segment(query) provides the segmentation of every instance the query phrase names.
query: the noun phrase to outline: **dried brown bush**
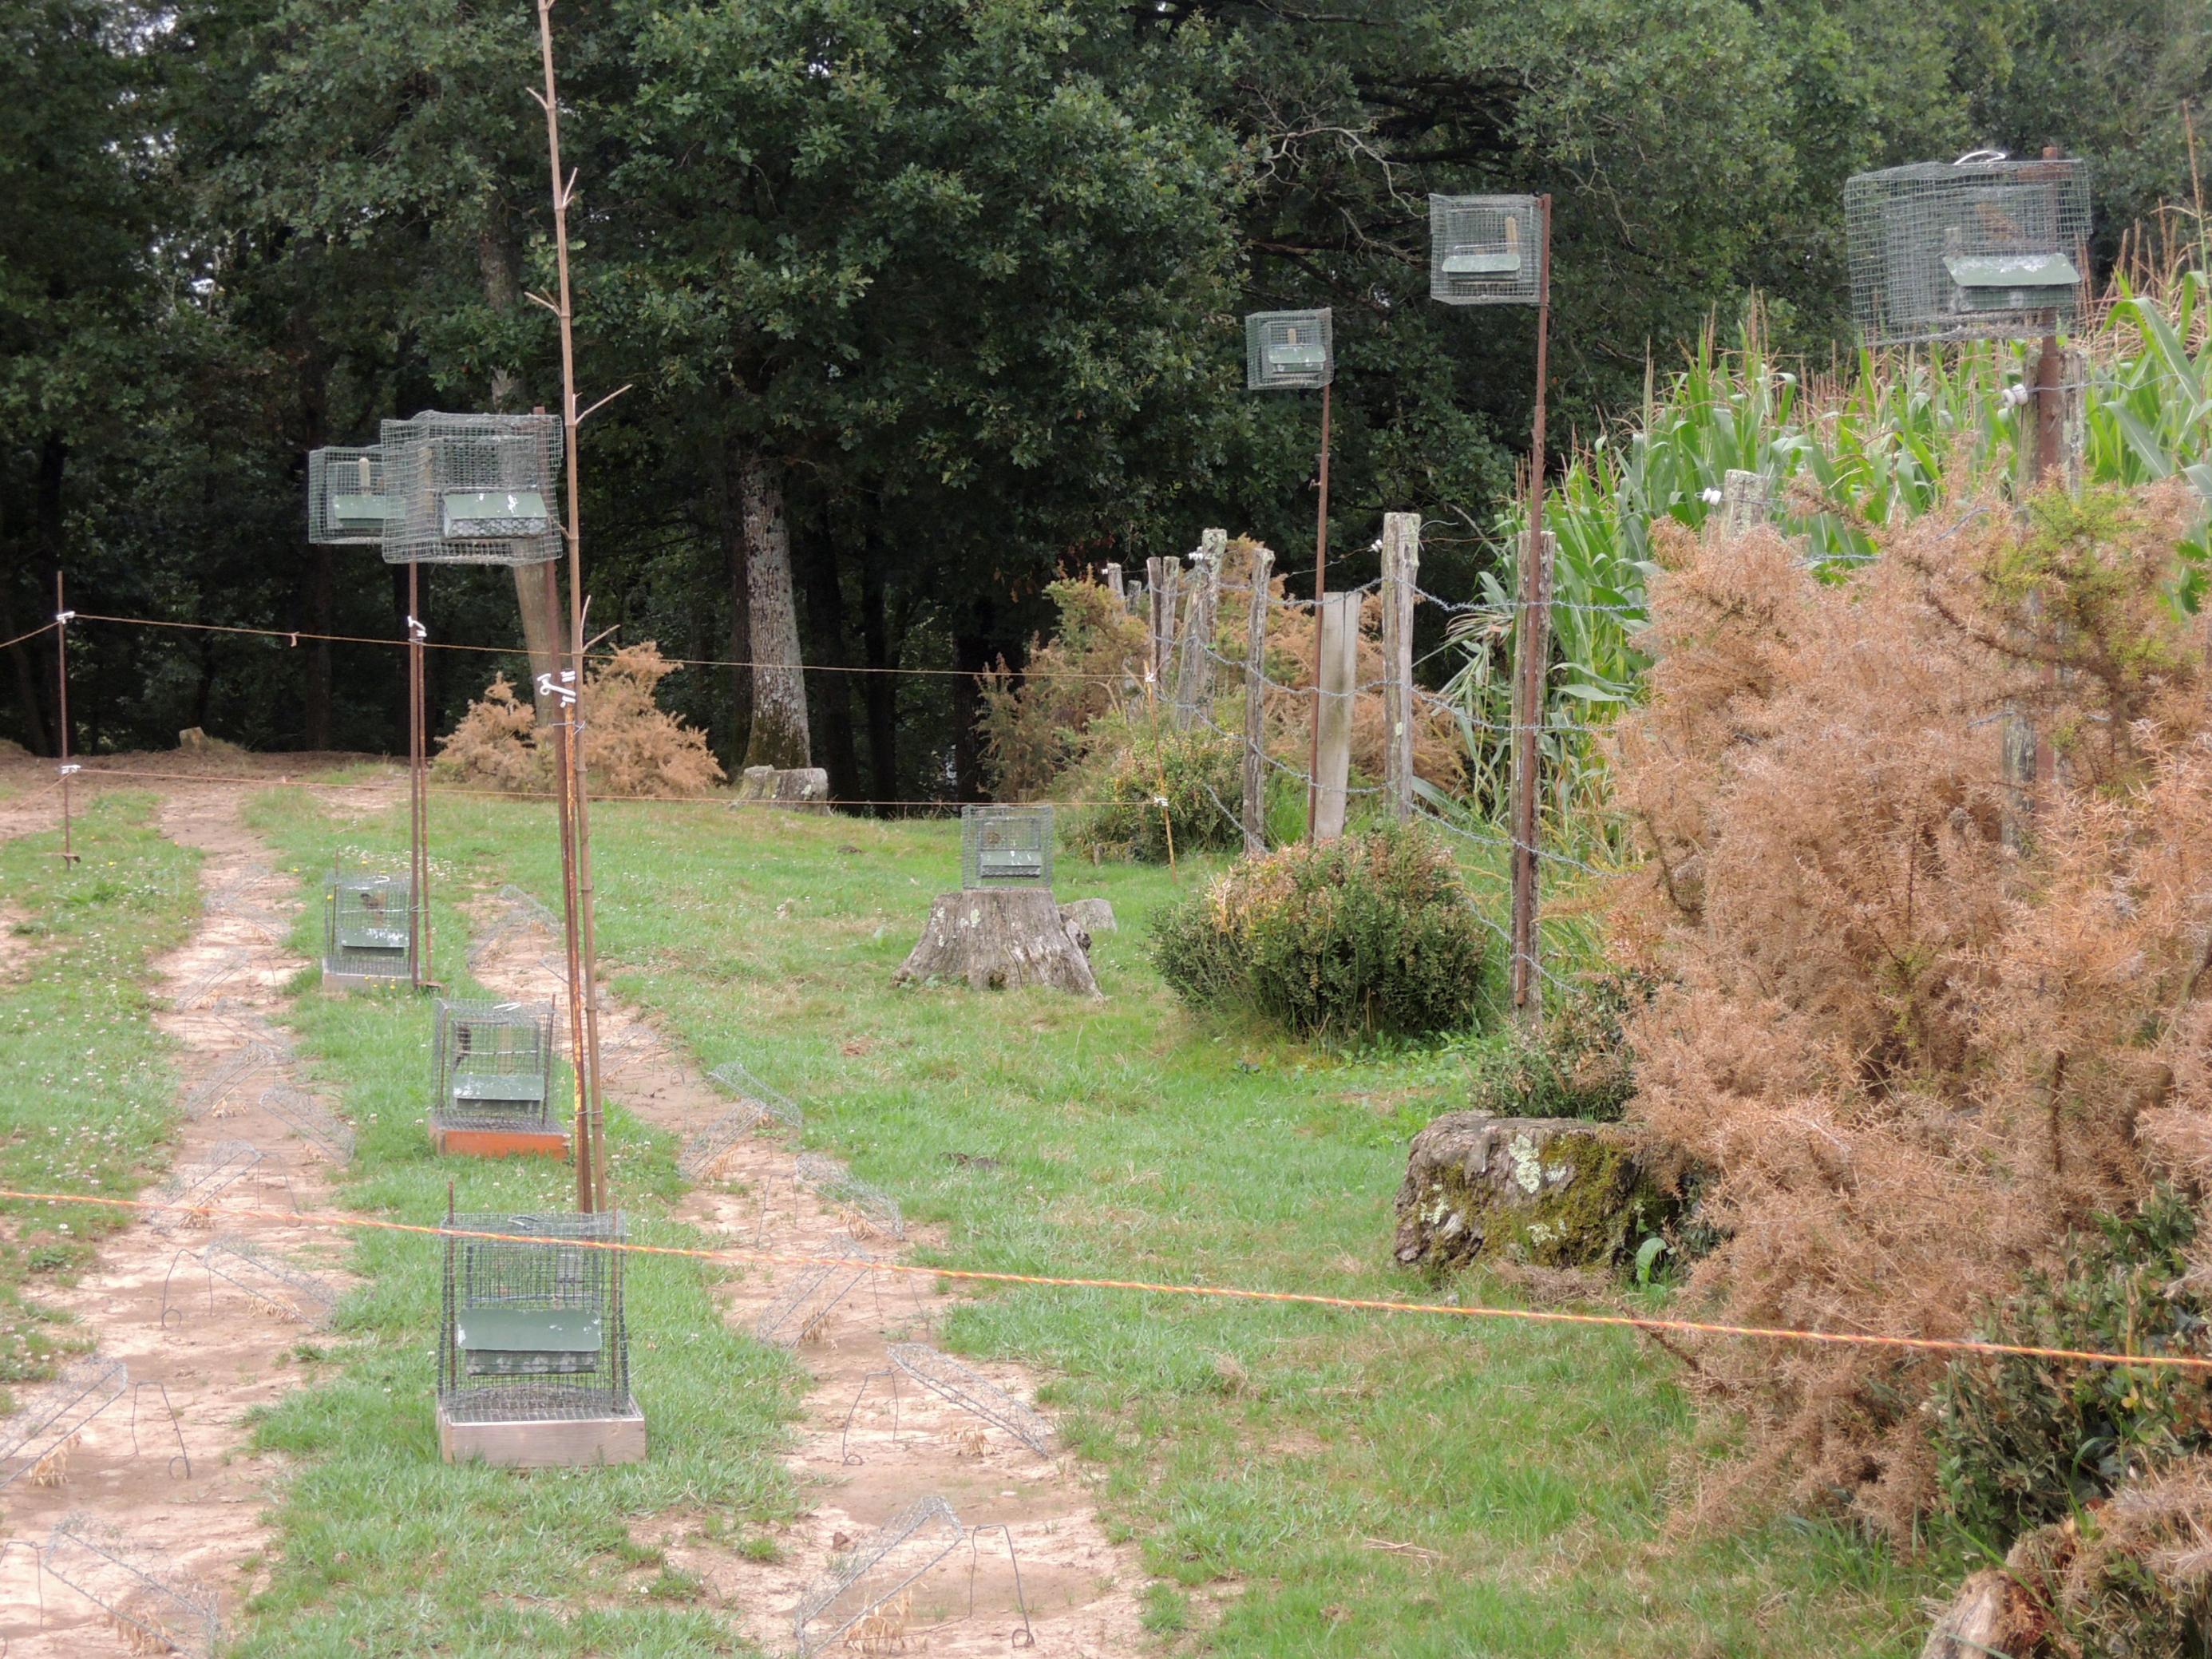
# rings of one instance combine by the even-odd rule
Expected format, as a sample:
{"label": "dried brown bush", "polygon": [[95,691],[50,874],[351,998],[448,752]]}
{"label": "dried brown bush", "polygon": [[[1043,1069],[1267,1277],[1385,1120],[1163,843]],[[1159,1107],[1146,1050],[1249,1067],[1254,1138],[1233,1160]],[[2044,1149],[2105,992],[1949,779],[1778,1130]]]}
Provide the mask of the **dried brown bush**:
{"label": "dried brown bush", "polygon": [[[1651,591],[1652,698],[1616,734],[1620,803],[1640,827],[1649,860],[1617,896],[1616,941],[1662,988],[1629,1023],[1638,1086],[1629,1115],[1656,1141],[1717,1173],[1703,1202],[1725,1241],[1695,1269],[1690,1288],[1739,1322],[1915,1336],[1960,1336],[2031,1267],[2055,1267],[2069,1229],[2141,1200],[2161,1147],[2203,1162],[2211,1096],[2212,744],[2205,622],[2173,605],[2181,532],[2197,510],[2177,492],[2039,497],[2024,528],[2000,500],[1957,500],[1884,534],[1882,556],[1848,583],[1823,585],[1779,535],[1763,529],[1711,545],[1668,539]],[[1749,1448],[1714,1498],[1765,1491],[1808,1506],[1837,1497],[1864,1520],[1903,1536],[1934,1492],[1924,1409],[1941,1362],[1905,1352],[1712,1342],[1694,1351],[1697,1382],[1751,1420]],[[2030,803],[2008,793],[2000,759],[2008,707],[2033,717],[2058,759]]]}
{"label": "dried brown bush", "polygon": [[[724,772],[708,748],[705,735],[657,706],[657,686],[674,668],[649,641],[622,649],[587,666],[582,702],[586,755],[591,788],[599,793],[672,798],[701,794],[724,781]],[[538,740],[534,712],[501,674],[443,740],[434,766],[441,776],[506,791],[544,791],[553,787],[556,764],[554,744]]]}

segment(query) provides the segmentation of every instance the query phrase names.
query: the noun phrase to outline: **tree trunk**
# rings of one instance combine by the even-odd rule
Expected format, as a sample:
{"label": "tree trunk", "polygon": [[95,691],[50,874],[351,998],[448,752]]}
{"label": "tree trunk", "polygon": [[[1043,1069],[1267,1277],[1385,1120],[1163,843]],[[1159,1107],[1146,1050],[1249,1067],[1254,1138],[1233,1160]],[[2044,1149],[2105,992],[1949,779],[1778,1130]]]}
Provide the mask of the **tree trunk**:
{"label": "tree trunk", "polygon": [[875,531],[870,530],[861,586],[863,644],[866,665],[872,672],[861,677],[866,701],[876,814],[885,817],[896,810],[884,804],[901,799],[896,751],[896,677],[887,672],[892,665],[880,542]]}
{"label": "tree trunk", "polygon": [[1038,984],[1091,999],[1101,996],[1088,958],[1089,934],[1063,915],[1049,889],[1012,889],[963,891],[943,894],[935,902],[921,938],[894,978],[894,982],[962,981],[977,991]]}
{"label": "tree trunk", "polygon": [[782,482],[775,465],[756,450],[747,449],[739,463],[751,641],[753,709],[744,764],[783,769],[805,768],[811,765],[811,742]]}
{"label": "tree trunk", "polygon": [[746,569],[740,447],[732,441],[721,445],[718,500],[726,585],[730,598],[730,624],[726,655],[732,663],[732,720],[722,747],[728,772],[740,771],[750,741],[753,709],[749,587]]}
{"label": "tree trunk", "polygon": [[[9,654],[14,671],[23,732],[27,746],[35,753],[51,753],[46,711],[37,675],[37,663],[30,645],[19,642],[9,647]],[[4,586],[0,586],[0,637],[14,640],[15,635],[27,630],[24,621],[10,602]]]}
{"label": "tree trunk", "polygon": [[[851,666],[852,659],[845,628],[842,584],[833,535],[827,526],[803,562],[808,593],[808,620],[815,661],[841,668]],[[833,799],[854,799],[866,793],[861,786],[851,714],[851,674],[829,672],[814,677],[815,708],[822,719],[824,733],[824,760]]]}

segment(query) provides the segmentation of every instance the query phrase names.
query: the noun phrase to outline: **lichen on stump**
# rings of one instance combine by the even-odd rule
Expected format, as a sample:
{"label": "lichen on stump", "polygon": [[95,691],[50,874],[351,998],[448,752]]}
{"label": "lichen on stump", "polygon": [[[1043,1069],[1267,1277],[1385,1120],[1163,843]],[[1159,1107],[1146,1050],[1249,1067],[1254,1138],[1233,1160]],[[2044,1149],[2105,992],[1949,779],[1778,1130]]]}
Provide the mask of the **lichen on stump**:
{"label": "lichen on stump", "polygon": [[1400,1262],[1448,1268],[1491,1260],[1545,1267],[1605,1267],[1618,1262],[1672,1219],[1680,1206],[1641,1166],[1626,1134],[1617,1126],[1573,1119],[1504,1117],[1457,1112],[1436,1120],[1414,1138],[1396,1205],[1395,1255]]}
{"label": "lichen on stump", "polygon": [[829,810],[829,781],[826,770],[819,768],[775,769],[765,766],[755,766],[744,769],[736,797],[738,802],[751,805],[769,805],[824,811]]}
{"label": "lichen on stump", "polygon": [[1030,888],[958,891],[939,896],[918,943],[895,976],[894,982],[963,981],[974,989],[1000,989],[1028,985],[1045,986],[1088,998],[1101,997],[1088,957],[1089,933],[1065,918],[1048,889]]}

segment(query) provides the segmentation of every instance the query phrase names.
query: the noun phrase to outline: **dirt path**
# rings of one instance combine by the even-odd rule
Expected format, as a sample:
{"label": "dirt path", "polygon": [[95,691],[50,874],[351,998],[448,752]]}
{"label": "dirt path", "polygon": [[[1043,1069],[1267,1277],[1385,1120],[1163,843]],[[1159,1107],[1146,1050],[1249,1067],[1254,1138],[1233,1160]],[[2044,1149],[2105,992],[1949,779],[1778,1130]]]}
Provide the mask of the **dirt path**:
{"label": "dirt path", "polygon": [[[48,1571],[41,1582],[23,1545],[44,1545],[56,1521],[78,1513],[112,1532],[165,1583],[213,1588],[227,1616],[260,1585],[262,1573],[246,1566],[267,1542],[260,1516],[278,1462],[248,1450],[242,1416],[304,1380],[293,1351],[318,1334],[305,1318],[314,1301],[283,1280],[218,1250],[214,1258],[275,1301],[209,1273],[198,1256],[230,1231],[218,1217],[165,1231],[144,1220],[111,1237],[76,1285],[44,1299],[71,1314],[101,1362],[122,1361],[131,1387],[91,1419],[39,1477],[26,1473],[1,1492],[6,1544],[0,1551],[0,1635],[9,1659],[97,1659],[139,1652],[92,1601]],[[269,874],[266,850],[242,824],[235,787],[168,784],[161,813],[162,832],[202,852],[203,918],[189,943],[155,963],[161,1024],[180,1044],[186,1116],[173,1143],[176,1170],[195,1170],[248,1158],[226,1143],[248,1143],[253,1160],[212,1200],[219,1208],[315,1206],[329,1189],[325,1155],[295,1127],[318,1109],[293,1103],[283,1115],[263,1103],[270,1091],[294,1085],[288,1039],[267,1020],[283,1003],[283,986],[303,963],[283,947],[295,906],[291,883]],[[331,1241],[255,1222],[251,1242],[342,1290]],[[133,1589],[128,1575],[74,1550],[55,1569],[81,1579],[96,1567],[108,1593]],[[158,1597],[137,1586],[132,1609],[155,1617]],[[21,1417],[0,1425],[0,1440],[15,1439]]]}
{"label": "dirt path", "polygon": [[[891,1342],[931,1342],[935,1316],[948,1305],[920,1275],[872,1275],[854,1285],[797,1352],[813,1382],[790,1463],[811,1505],[781,1538],[782,1560],[759,1564],[708,1542],[702,1527],[668,1516],[636,1529],[681,1569],[698,1575],[750,1638],[774,1654],[792,1650],[793,1605],[876,1528],[920,1498],[943,1497],[965,1527],[990,1528],[936,1565],[886,1622],[825,1650],[1002,1655],[1024,1636],[1007,1551],[1010,1534],[1037,1654],[1061,1659],[1118,1659],[1144,1648],[1136,1594],[1145,1578],[1134,1549],[1110,1545],[1070,1457],[1039,1455],[1003,1429],[896,1375],[886,1349]],[[677,1207],[678,1217],[728,1243],[798,1255],[831,1255],[850,1243],[895,1260],[911,1249],[850,1212],[826,1206],[798,1176],[799,1150],[789,1135],[746,1135]],[[702,1130],[731,1109],[733,1098],[696,1074],[636,1012],[609,1002],[601,1017],[605,1091],[645,1121],[684,1137]],[[500,995],[544,1000],[562,990],[548,935],[529,928],[481,952],[471,970]],[[730,1324],[748,1332],[810,1269],[769,1263],[735,1277],[716,1293]],[[1033,1399],[1036,1381],[1011,1366],[973,1365],[1018,1401]]]}

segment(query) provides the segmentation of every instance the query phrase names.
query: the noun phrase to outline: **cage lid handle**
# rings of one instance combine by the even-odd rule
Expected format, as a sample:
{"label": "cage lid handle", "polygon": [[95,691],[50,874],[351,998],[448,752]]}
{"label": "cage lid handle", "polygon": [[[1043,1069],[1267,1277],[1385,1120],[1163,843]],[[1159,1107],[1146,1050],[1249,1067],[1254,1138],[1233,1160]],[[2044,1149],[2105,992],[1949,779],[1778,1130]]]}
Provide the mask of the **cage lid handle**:
{"label": "cage lid handle", "polygon": [[2004,161],[2009,158],[2007,151],[1996,148],[1981,148],[1966,153],[1958,157],[1953,165],[1962,166]]}

